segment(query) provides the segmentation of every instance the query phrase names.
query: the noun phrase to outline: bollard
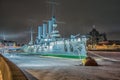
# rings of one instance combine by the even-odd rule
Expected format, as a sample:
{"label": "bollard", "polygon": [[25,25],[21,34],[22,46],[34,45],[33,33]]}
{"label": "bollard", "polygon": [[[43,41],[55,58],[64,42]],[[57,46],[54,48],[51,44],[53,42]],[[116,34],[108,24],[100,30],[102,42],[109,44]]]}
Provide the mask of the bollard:
{"label": "bollard", "polygon": [[98,66],[97,62],[95,61],[96,60],[90,57],[86,57],[86,58],[82,60],[82,64],[85,66]]}

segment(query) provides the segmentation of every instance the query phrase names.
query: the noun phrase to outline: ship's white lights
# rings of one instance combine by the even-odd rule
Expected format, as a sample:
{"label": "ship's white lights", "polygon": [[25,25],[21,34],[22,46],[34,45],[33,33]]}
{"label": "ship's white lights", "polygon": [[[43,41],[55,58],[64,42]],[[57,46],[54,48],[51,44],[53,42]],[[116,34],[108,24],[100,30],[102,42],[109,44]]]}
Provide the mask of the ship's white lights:
{"label": "ship's white lights", "polygon": [[78,41],[81,41],[80,37],[79,39],[78,37]]}
{"label": "ship's white lights", "polygon": [[50,39],[44,39],[44,41],[48,41]]}

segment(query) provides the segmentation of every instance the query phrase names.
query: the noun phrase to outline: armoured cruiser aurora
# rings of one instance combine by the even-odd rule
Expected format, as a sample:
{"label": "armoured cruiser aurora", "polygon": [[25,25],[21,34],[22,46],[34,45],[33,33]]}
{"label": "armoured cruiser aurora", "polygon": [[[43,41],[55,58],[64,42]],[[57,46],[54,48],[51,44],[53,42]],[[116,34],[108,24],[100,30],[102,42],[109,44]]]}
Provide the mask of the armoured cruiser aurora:
{"label": "armoured cruiser aurora", "polygon": [[35,41],[34,42],[32,38],[30,42],[30,43],[24,46],[23,49],[25,52],[35,54],[52,54],[50,53],[54,54],[73,55],[83,56],[85,57],[87,56],[86,52],[87,54],[86,49],[86,43],[87,39],[85,35],[79,35],[81,34],[75,35],[71,35],[70,38],[61,38],[61,36],[58,30],[57,29],[57,22],[55,16],[52,15],[51,19],[46,22],[46,23],[44,22],[42,26],[38,26],[38,33],[37,37]]}

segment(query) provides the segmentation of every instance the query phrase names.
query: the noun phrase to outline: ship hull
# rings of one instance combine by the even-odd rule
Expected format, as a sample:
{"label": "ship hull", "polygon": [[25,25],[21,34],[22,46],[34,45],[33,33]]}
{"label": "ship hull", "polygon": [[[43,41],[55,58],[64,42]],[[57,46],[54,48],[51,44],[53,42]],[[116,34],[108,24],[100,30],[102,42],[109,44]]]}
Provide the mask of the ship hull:
{"label": "ship hull", "polygon": [[80,41],[80,39],[76,39],[72,40],[62,40],[50,42],[49,43],[47,42],[41,45],[36,44],[38,45],[33,44],[35,45],[26,45],[23,47],[23,51],[30,54],[37,54],[46,55],[50,54],[55,55],[70,55],[70,56],[72,55],[77,56],[81,56],[86,57],[87,55],[86,49],[84,41]]}

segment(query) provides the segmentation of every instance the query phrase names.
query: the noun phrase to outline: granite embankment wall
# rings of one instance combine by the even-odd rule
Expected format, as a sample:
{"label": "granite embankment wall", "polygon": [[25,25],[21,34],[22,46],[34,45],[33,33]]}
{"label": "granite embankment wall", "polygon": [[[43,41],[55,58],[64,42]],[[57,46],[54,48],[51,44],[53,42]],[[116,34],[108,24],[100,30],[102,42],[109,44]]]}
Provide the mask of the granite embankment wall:
{"label": "granite embankment wall", "polygon": [[28,80],[28,79],[22,71],[14,64],[2,55],[0,53],[0,77],[1,75],[0,79],[1,78],[0,80]]}

